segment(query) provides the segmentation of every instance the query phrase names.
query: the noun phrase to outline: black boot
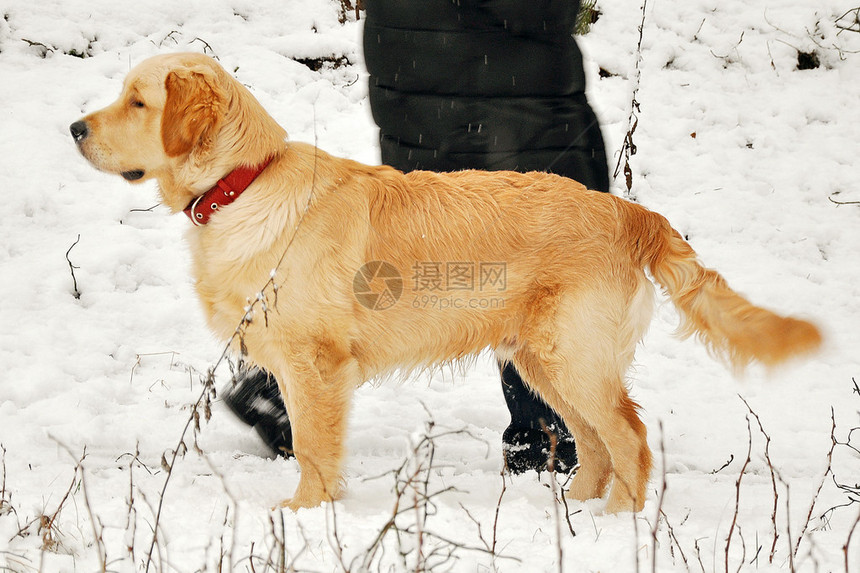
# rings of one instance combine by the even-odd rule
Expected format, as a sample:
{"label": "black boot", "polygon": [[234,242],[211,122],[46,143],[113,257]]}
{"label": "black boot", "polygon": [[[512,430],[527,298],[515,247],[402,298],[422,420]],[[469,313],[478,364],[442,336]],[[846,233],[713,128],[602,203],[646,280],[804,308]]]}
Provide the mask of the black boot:
{"label": "black boot", "polygon": [[502,368],[502,388],[511,416],[511,423],[503,434],[503,446],[507,467],[512,473],[517,474],[532,470],[539,472],[546,469],[552,449],[551,433],[556,436],[554,467],[555,471],[565,473],[571,471],[577,463],[576,451],[573,437],[558,414],[530,391],[513,366],[508,362]]}
{"label": "black boot", "polygon": [[275,455],[280,455],[288,458],[293,456],[291,426],[278,385],[274,377],[260,369],[253,368],[240,371],[222,394],[224,402],[240,420],[253,427]]}

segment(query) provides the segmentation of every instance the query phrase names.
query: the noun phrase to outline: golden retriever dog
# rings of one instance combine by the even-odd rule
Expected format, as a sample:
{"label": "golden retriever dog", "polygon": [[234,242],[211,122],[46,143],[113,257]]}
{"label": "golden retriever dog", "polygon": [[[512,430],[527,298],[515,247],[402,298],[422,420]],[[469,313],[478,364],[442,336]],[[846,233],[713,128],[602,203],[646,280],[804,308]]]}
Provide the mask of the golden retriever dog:
{"label": "golden retriever dog", "polygon": [[[70,129],[83,156],[99,169],[136,182],[156,179],[163,204],[194,219],[187,232],[197,290],[211,329],[277,378],[292,423],[295,455],[302,471],[296,491],[283,505],[295,509],[336,499],[341,494],[345,436],[352,391],[367,379],[445,363],[492,349],[501,361],[511,361],[534,391],[561,415],[575,437],[580,464],[567,496],[581,501],[609,494],[606,512],[642,510],[652,462],[637,404],[629,397],[624,377],[652,315],[654,292],[647,270],[683,316],[682,334],[695,335],[716,355],[737,369],[755,360],[769,366],[817,348],[822,340],[815,325],[756,307],[728,287],[721,275],[700,265],[692,249],[661,215],[609,194],[590,191],[577,182],[551,174],[477,171],[403,173],[386,166],[368,166],[330,155],[310,145],[291,141],[247,89],[210,58],[199,54],[170,54],[149,58],[129,72],[118,101],[75,122]],[[231,197],[226,203],[212,193]]]}

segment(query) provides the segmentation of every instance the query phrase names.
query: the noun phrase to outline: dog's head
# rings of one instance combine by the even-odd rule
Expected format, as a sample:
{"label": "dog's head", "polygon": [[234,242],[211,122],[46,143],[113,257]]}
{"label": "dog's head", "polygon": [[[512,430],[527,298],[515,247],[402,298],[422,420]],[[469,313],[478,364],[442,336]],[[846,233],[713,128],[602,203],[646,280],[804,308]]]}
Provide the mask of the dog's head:
{"label": "dog's head", "polygon": [[90,114],[70,126],[71,133],[83,156],[99,170],[120,175],[129,181],[139,182],[154,178],[158,180],[164,202],[174,210],[181,210],[195,196],[239,164],[255,164],[275,151],[264,147],[282,147],[285,133],[263,110],[246,89],[233,79],[212,59],[201,54],[183,53],[156,56],[144,61],[129,72],[119,98],[108,107]]}

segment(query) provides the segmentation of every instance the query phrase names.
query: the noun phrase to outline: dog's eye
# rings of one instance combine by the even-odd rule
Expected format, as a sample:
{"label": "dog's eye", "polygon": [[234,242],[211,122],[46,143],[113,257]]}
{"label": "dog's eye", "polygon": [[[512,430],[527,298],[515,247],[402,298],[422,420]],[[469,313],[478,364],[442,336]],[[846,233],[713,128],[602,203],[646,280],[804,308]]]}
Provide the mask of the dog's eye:
{"label": "dog's eye", "polygon": [[132,99],[130,103],[131,107],[140,108],[146,108],[145,104],[141,101],[136,99]]}

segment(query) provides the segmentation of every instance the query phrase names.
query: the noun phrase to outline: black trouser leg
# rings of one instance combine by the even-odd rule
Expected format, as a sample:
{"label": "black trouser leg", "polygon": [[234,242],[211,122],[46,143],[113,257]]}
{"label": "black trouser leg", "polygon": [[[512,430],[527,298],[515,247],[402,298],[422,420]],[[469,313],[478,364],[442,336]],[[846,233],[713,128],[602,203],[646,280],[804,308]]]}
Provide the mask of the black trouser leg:
{"label": "black trouser leg", "polygon": [[557,436],[555,457],[556,469],[567,471],[573,468],[577,461],[574,442],[569,431],[560,416],[542,400],[530,391],[512,364],[508,363],[501,366],[502,387],[504,396],[511,415],[511,422],[503,435],[506,461],[510,472],[521,473],[530,469],[540,471],[545,468],[551,450],[551,440],[544,427]]}
{"label": "black trouser leg", "polygon": [[511,363],[507,363],[502,366],[502,387],[504,396],[511,415],[511,422],[509,427],[514,428],[542,430],[541,419],[548,428],[556,428],[565,433],[569,433],[560,416],[541,399],[536,396],[526,385],[515,368]]}
{"label": "black trouser leg", "polygon": [[254,428],[273,453],[287,457],[292,456],[292,437],[291,426],[277,382],[272,375],[262,369],[253,368],[245,370],[241,370],[223,392],[223,401],[239,419]]}

